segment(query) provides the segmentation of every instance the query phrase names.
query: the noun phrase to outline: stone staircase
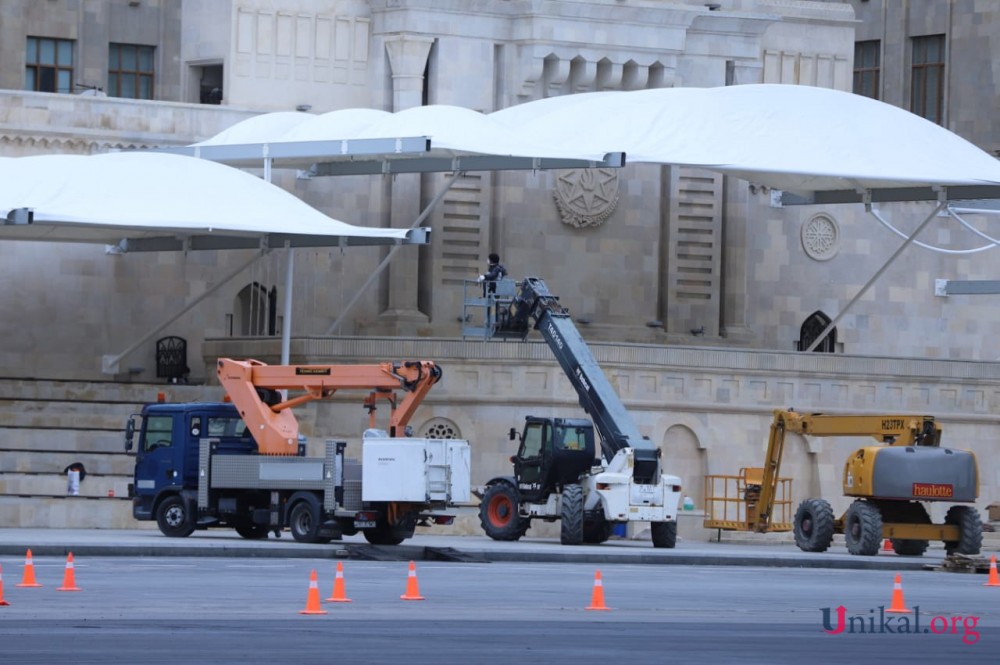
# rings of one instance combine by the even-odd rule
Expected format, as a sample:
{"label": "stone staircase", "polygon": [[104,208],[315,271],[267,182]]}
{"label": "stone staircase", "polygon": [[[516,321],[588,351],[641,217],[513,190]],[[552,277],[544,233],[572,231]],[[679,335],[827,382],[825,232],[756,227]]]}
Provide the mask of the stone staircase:
{"label": "stone staircase", "polygon": [[[133,458],[124,452],[124,425],[129,415],[138,412],[144,403],[155,401],[161,391],[169,401],[218,399],[219,387],[130,383],[44,380],[0,378],[0,527],[97,528],[155,528],[155,523],[138,523],[131,517],[131,502],[127,497],[128,484],[132,481]],[[67,466],[81,463],[86,471],[77,496],[68,496]]]}

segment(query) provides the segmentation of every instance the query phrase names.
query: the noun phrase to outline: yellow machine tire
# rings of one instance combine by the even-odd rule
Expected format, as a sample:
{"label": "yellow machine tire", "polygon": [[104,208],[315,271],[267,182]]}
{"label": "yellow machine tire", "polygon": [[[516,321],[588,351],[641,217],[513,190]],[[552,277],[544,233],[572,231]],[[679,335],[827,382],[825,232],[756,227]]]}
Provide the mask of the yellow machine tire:
{"label": "yellow machine tire", "polygon": [[866,556],[873,556],[878,553],[882,538],[882,518],[879,509],[873,504],[864,500],[856,500],[850,506],[844,517],[844,532],[846,545],[850,554]]}

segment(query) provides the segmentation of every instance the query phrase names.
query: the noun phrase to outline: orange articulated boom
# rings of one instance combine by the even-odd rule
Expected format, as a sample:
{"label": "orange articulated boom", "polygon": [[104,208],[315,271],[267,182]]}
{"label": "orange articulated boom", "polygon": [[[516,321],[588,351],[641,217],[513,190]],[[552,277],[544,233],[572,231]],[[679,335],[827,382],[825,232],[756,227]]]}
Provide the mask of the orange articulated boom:
{"label": "orange articulated boom", "polygon": [[[402,436],[405,426],[432,386],[440,380],[442,373],[433,361],[412,361],[366,365],[270,365],[254,360],[238,361],[221,357],[217,366],[218,377],[227,394],[248,426],[261,454],[278,455],[296,455],[298,448],[298,425],[291,408],[313,400],[330,398],[339,390],[369,390],[363,404],[369,408],[371,423],[374,427],[374,412],[377,399],[384,399],[390,403],[389,436]],[[289,398],[281,402],[278,390],[289,390]],[[402,399],[397,400],[396,391],[403,391]]]}

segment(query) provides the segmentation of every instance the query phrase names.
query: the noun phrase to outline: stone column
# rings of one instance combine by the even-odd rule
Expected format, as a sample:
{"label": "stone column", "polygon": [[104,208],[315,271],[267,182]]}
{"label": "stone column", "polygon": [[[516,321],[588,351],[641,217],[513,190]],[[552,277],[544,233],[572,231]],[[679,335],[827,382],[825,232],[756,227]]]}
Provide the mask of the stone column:
{"label": "stone column", "polygon": [[[380,323],[390,328],[391,333],[399,335],[415,335],[419,325],[428,323],[429,317],[418,309],[420,250],[416,247],[403,247],[396,253],[387,269],[388,290],[387,307],[380,315]],[[392,81],[392,111],[396,112],[422,105],[426,64],[434,38],[409,34],[395,34],[384,37]],[[421,176],[417,174],[394,175],[389,185],[390,195],[389,226],[396,228],[408,227],[421,213]]]}

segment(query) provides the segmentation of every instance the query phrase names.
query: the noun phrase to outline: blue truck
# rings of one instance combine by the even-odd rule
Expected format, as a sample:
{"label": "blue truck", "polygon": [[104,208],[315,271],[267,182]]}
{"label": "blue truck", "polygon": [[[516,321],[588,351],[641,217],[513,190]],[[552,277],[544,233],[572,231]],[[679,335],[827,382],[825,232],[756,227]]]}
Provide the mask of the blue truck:
{"label": "blue truck", "polygon": [[[408,420],[431,385],[441,379],[440,369],[428,361],[371,365],[266,365],[257,361],[219,360],[218,371],[228,402],[150,403],[127,420],[125,431],[125,450],[135,456],[134,480],[129,489],[136,520],[155,520],[161,532],[168,537],[185,537],[200,529],[216,527],[234,528],[243,538],[258,539],[289,530],[296,542],[319,543],[361,532],[371,544],[392,545],[411,537],[417,524],[451,523],[455,507],[468,503],[471,497],[469,444],[464,440],[409,437]],[[369,390],[364,402],[371,418],[361,438],[361,459],[348,457],[348,441],[326,440],[324,455],[310,457],[290,408],[314,399],[330,399],[338,390]],[[390,405],[387,428],[377,428],[376,405],[383,401]]]}

